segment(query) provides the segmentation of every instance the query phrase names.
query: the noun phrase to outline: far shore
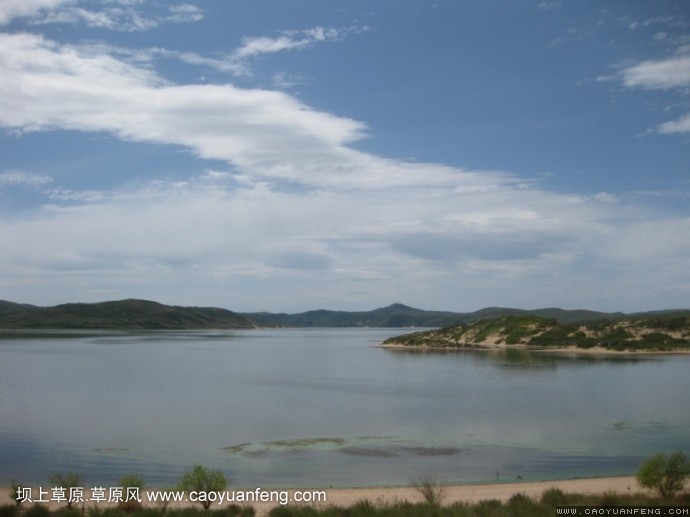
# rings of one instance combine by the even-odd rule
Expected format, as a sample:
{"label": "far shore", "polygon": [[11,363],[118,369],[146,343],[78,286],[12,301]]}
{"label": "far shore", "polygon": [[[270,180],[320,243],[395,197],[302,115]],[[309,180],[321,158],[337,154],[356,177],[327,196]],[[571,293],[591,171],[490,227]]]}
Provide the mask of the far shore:
{"label": "far shore", "polygon": [[[458,502],[475,503],[484,500],[496,499],[504,502],[517,493],[537,499],[549,488],[558,488],[564,492],[591,495],[610,493],[626,494],[635,493],[652,493],[640,487],[635,478],[631,476],[619,477],[581,478],[563,480],[535,481],[526,481],[506,483],[455,485],[445,485],[443,504],[448,505]],[[296,490],[325,492],[327,501],[314,503],[300,503],[318,507],[332,506],[349,507],[362,500],[368,500],[377,505],[389,504],[401,501],[424,502],[421,494],[412,486],[399,487],[329,488],[274,489],[261,487],[267,491],[281,491],[288,490],[291,496]],[[266,516],[272,507],[278,506],[279,502],[252,502],[258,516]],[[1,504],[11,504],[10,487],[2,487],[0,490]],[[194,506],[191,502],[170,503],[169,508]],[[230,486],[227,491],[255,491],[253,487],[242,488]],[[51,502],[47,504],[52,509],[56,509],[66,504]],[[213,504],[210,509],[217,509],[228,505]],[[105,503],[90,503],[105,507],[113,504]],[[147,506],[155,507],[156,503],[146,503]],[[48,490],[46,483],[42,488]]]}
{"label": "far shore", "polygon": [[690,349],[654,350],[613,350],[598,346],[587,348],[573,346],[561,347],[537,347],[519,344],[512,345],[488,343],[475,343],[450,346],[408,345],[397,343],[381,343],[376,345],[372,345],[373,348],[381,348],[395,350],[402,350],[435,352],[474,351],[491,351],[514,350],[549,353],[563,353],[589,355],[594,355],[598,356],[603,355],[627,356],[644,355],[685,355],[690,354]]}

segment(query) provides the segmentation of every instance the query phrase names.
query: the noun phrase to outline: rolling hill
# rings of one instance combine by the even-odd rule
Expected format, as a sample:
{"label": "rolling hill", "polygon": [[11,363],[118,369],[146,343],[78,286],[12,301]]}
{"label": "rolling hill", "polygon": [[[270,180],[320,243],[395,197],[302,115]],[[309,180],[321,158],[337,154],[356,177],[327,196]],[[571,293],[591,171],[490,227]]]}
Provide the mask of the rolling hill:
{"label": "rolling hill", "polygon": [[12,302],[0,301],[0,328],[7,329],[97,329],[120,330],[174,330],[197,329],[240,329],[257,327],[255,323],[229,310],[217,308],[183,307],[165,305],[150,301],[131,299],[88,304],[82,303],[63,304],[52,307],[39,307],[16,304]]}
{"label": "rolling hill", "polygon": [[399,303],[395,303],[389,306],[369,311],[356,312],[317,310],[294,314],[256,313],[242,313],[243,316],[263,326],[280,327],[441,327],[471,322],[481,318],[492,318],[508,315],[532,315],[556,319],[560,322],[568,323],[625,317],[623,313],[609,313],[581,310],[568,310],[553,308],[526,310],[496,307],[486,308],[471,313],[461,313],[442,311],[428,311],[414,308]]}
{"label": "rolling hill", "polygon": [[[586,322],[623,320],[632,316],[621,313],[607,313],[583,310],[568,310],[553,308],[531,310],[491,307],[468,313],[422,310],[398,303],[369,311],[348,312],[344,311],[316,310],[293,314],[261,312],[253,313],[237,313],[223,308],[170,306],[151,301],[132,299],[94,303],[71,303],[48,307],[43,307],[0,300],[0,329],[88,329],[123,330],[244,329],[262,327],[387,327],[391,328],[424,327],[447,327],[508,316],[521,317],[537,317],[551,319],[560,324],[571,325]],[[646,314],[650,317],[676,313],[677,311],[660,311]]]}

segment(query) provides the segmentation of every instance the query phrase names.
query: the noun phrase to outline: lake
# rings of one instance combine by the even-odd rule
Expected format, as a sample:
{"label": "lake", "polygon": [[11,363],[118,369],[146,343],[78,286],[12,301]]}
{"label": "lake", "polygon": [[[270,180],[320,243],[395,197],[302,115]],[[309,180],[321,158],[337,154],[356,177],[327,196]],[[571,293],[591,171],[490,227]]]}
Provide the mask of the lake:
{"label": "lake", "polygon": [[0,333],[0,484],[14,477],[22,483],[47,486],[51,473],[78,472],[87,485],[113,486],[123,474],[140,473],[150,486],[172,486],[195,462],[223,470],[234,487],[307,487],[405,485],[421,475],[433,476],[449,484],[633,474],[643,459],[658,451],[690,450],[690,356],[593,357],[518,351],[468,351],[429,353],[388,350],[371,346],[411,329],[365,329],[297,329],[178,332],[92,332]]}

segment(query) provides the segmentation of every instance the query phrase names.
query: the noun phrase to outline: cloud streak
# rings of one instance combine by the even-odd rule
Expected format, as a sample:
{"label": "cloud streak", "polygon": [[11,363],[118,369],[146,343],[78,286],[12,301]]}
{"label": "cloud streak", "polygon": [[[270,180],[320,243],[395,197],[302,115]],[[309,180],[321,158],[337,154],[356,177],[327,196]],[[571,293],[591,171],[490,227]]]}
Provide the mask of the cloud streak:
{"label": "cloud streak", "polygon": [[356,27],[338,28],[315,27],[299,31],[283,31],[279,37],[250,37],[244,38],[240,47],[225,55],[218,57],[210,57],[191,52],[183,52],[166,49],[150,49],[144,52],[140,52],[140,55],[147,55],[152,59],[156,56],[178,59],[183,62],[194,65],[207,67],[225,73],[229,73],[235,76],[252,76],[251,63],[262,56],[289,51],[304,50],[316,44],[340,41],[350,33],[366,31],[366,27],[354,28]]}
{"label": "cloud streak", "polygon": [[79,0],[0,0],[0,25],[6,25],[15,19],[28,18],[34,18],[40,16],[44,16],[46,12],[52,11],[59,8],[74,4]]}
{"label": "cloud streak", "polygon": [[0,185],[9,186],[28,186],[35,187],[43,185],[50,184],[53,180],[50,176],[31,173],[18,170],[11,170],[0,173]]}
{"label": "cloud streak", "polygon": [[191,4],[179,4],[166,7],[167,12],[151,15],[147,15],[142,12],[141,3],[124,0],[111,0],[107,2],[91,2],[83,0],[0,0],[0,25],[6,25],[15,20],[23,20],[33,25],[60,24],[83,24],[89,27],[128,32],[144,31],[158,27],[165,23],[181,23],[198,22],[204,18],[203,9]]}

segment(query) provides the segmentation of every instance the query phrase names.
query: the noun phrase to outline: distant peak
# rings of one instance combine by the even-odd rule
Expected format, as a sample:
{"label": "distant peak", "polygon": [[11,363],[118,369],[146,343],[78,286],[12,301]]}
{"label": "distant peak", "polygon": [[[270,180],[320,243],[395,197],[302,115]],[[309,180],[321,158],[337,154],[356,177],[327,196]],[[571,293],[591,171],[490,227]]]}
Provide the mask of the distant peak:
{"label": "distant peak", "polygon": [[396,302],[386,307],[385,308],[385,309],[406,310],[418,310],[414,308],[401,303]]}

